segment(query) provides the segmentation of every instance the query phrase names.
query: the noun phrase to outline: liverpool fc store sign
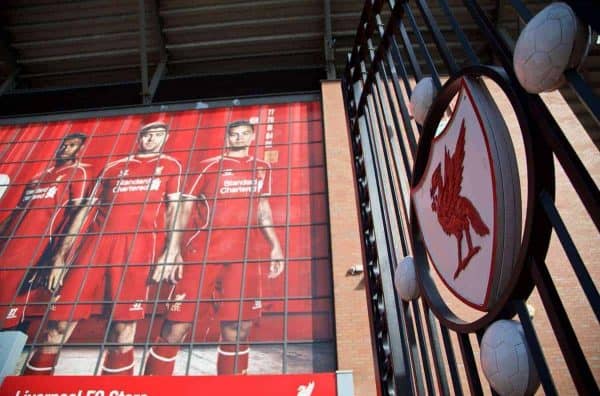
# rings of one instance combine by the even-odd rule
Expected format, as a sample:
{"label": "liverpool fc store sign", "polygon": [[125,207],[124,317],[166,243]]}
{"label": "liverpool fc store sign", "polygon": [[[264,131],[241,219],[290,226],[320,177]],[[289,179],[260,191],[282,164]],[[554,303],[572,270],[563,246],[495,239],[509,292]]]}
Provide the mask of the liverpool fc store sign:
{"label": "liverpool fc store sign", "polygon": [[0,392],[1,396],[115,396],[195,396],[199,394],[210,395],[280,396],[331,396],[336,395],[335,373],[325,374],[280,375],[232,376],[221,377],[211,376],[200,377],[196,376],[156,377],[121,377],[116,381],[107,377],[71,377],[57,376],[50,380],[46,379],[18,377],[11,377],[7,378]]}

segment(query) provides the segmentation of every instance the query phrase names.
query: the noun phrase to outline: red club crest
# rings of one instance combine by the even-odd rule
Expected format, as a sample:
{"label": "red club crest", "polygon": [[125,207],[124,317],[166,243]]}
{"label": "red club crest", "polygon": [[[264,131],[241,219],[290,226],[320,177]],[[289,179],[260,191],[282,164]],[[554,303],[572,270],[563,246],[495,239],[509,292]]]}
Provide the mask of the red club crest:
{"label": "red club crest", "polygon": [[446,286],[465,303],[482,310],[488,310],[498,299],[512,275],[520,239],[521,224],[519,182],[516,161],[506,126],[500,113],[483,84],[464,76],[452,116],[442,133],[433,139],[425,172],[412,191],[412,202],[430,260]]}

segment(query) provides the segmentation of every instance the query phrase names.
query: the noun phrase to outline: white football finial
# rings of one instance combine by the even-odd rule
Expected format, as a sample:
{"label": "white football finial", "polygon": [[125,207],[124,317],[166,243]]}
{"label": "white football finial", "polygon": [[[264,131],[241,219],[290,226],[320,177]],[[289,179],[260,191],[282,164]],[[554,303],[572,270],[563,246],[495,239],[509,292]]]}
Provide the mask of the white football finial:
{"label": "white football finial", "polygon": [[565,70],[578,67],[584,60],[591,43],[591,35],[588,27],[579,20],[573,10],[566,3],[558,2],[549,5],[532,18],[520,34],[516,44],[513,56],[513,65],[517,78],[525,90],[530,93],[537,93],[554,90],[560,87],[565,81],[563,74]]}
{"label": "white football finial", "polygon": [[394,274],[394,285],[399,296],[405,301],[411,301],[419,296],[419,286],[416,277],[416,272],[413,258],[410,256],[405,256],[399,263]]}
{"label": "white football finial", "polygon": [[480,358],[482,369],[492,388],[499,394],[503,396],[533,395],[539,386],[539,378],[520,323],[512,320],[500,320],[491,324],[486,330],[482,338],[480,348]]}
{"label": "white football finial", "polygon": [[410,100],[410,104],[414,120],[421,126],[424,122],[437,91],[436,87],[432,78],[430,77],[425,77],[418,82],[414,88]]}

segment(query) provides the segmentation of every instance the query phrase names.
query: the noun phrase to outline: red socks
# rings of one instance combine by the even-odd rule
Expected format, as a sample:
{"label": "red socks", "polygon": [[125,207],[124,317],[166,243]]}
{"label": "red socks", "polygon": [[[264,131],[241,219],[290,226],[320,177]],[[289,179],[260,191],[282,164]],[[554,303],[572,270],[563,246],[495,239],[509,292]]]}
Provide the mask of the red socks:
{"label": "red socks", "polygon": [[[217,349],[218,356],[217,361],[217,375],[246,374],[248,366],[250,348],[246,343],[238,346],[240,351],[236,351],[236,345],[220,345]],[[144,375],[172,375],[176,359],[179,349],[179,345],[158,345],[150,348],[144,371]],[[102,375],[133,375],[134,363],[134,353],[133,348],[126,352],[111,349],[106,354],[102,370]],[[26,366],[23,375],[52,375],[59,354],[35,351]],[[165,339],[159,338],[157,342],[166,343]]]}
{"label": "red socks", "polygon": [[104,362],[102,369],[102,375],[133,375],[134,361],[134,352],[132,347],[128,352],[122,352],[117,349],[112,349],[107,352],[105,357]]}
{"label": "red socks", "polygon": [[[217,375],[239,374],[244,375],[247,373],[250,347],[246,344],[239,345],[239,351],[236,352],[236,345],[220,345],[217,349]],[[237,359],[237,365],[235,364]]]}
{"label": "red socks", "polygon": [[[157,345],[150,348],[146,362],[144,373],[146,375],[172,375],[176,358],[180,348],[180,345]],[[168,343],[161,336],[157,340],[158,343]]]}
{"label": "red socks", "polygon": [[25,369],[22,375],[52,375],[54,371],[54,367],[56,363],[58,357],[58,353],[43,353],[39,351],[35,351],[27,364]]}

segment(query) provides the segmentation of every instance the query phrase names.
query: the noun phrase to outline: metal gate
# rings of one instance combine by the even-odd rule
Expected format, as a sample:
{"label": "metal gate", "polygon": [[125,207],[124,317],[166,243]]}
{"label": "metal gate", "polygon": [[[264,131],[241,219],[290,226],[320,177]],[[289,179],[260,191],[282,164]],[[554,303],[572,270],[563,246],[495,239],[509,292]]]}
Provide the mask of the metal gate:
{"label": "metal gate", "polygon": [[[520,30],[546,2],[446,0],[381,1],[366,0],[343,80],[350,123],[364,240],[367,286],[382,394],[495,394],[480,373],[477,351],[486,327],[497,319],[517,318],[521,324],[545,394],[558,394],[557,376],[551,369],[552,361],[563,359],[573,385],[579,394],[598,394],[599,367],[590,357],[594,347],[580,342],[573,325],[577,313],[570,310],[547,266],[547,257],[551,234],[556,235],[567,259],[562,265],[573,267],[576,288],[581,291],[594,318],[588,332],[599,334],[600,298],[592,275],[595,262],[584,262],[576,246],[578,235],[569,232],[555,203],[556,186],[555,157],[584,208],[586,220],[593,225],[592,244],[599,241],[600,217],[600,194],[596,184],[550,110],[539,95],[528,94],[519,86],[512,64],[514,41]],[[527,194],[523,197],[524,229],[518,260],[522,269],[519,276],[510,285],[511,292],[481,318],[458,326],[448,319],[451,314],[438,307],[433,295],[422,290],[421,298],[406,302],[399,298],[393,284],[394,272],[402,256],[413,255],[421,288],[427,288],[423,275],[429,266],[422,237],[411,212],[410,185],[423,170],[415,166],[415,159],[433,137],[436,126],[426,121],[423,128],[412,122],[408,101],[416,83],[428,74],[439,91],[446,79],[450,80],[462,73],[485,76],[512,92],[511,99],[522,127],[527,175]],[[600,116],[600,100],[581,74],[573,69],[565,72],[568,86],[592,117],[597,131]],[[562,357],[549,356],[539,336],[540,329],[532,321],[525,302],[533,292],[540,296],[545,316]],[[569,1],[576,12],[585,8],[586,2]],[[597,19],[579,14],[598,31]],[[513,24],[501,23],[509,18]]]}

